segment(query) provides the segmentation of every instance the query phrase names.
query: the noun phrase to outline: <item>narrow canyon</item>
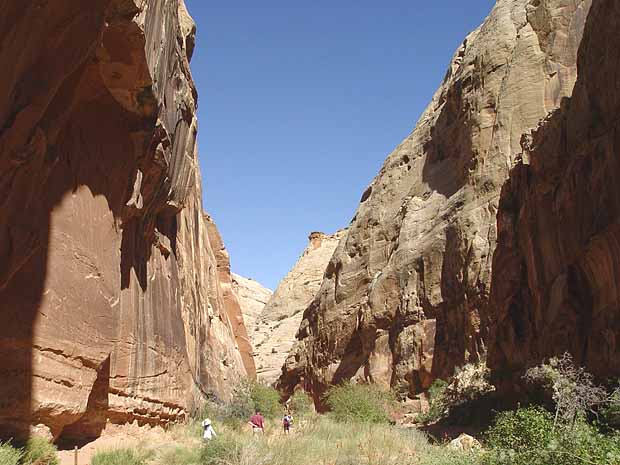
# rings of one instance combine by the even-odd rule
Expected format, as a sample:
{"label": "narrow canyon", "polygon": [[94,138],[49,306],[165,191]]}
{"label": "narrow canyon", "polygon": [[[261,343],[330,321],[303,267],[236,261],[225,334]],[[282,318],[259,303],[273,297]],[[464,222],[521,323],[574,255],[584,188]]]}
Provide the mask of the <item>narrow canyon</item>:
{"label": "narrow canyon", "polygon": [[328,388],[346,381],[375,384],[395,392],[399,400],[420,400],[437,378],[449,380],[463,364],[485,364],[499,396],[519,396],[524,370],[567,351],[599,379],[620,377],[620,183],[620,83],[620,3],[614,0],[498,0],[483,24],[466,37],[449,62],[444,79],[411,133],[394,149],[362,195],[354,217],[333,235],[312,231],[306,248],[274,291],[231,271],[231,257],[212,217],[204,211],[196,137],[198,94],[190,69],[197,30],[183,0],[110,0],[47,2],[4,2],[0,21],[0,209],[0,440],[27,438],[33,428],[44,429],[56,443],[85,443],[100,436],[109,424],[167,425],[187,420],[209,399],[229,401],[238,382],[248,379],[275,386],[285,400],[298,390],[308,391],[321,411]]}

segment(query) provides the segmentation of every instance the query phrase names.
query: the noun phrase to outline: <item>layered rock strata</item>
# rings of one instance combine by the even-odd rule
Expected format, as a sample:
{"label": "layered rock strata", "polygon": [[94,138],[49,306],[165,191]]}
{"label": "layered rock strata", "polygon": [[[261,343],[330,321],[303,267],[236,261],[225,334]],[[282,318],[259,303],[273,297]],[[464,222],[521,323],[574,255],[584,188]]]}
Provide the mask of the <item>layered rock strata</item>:
{"label": "layered rock strata", "polygon": [[196,146],[196,93],[188,65],[194,45],[194,25],[181,0],[94,0],[67,0],[63,2],[4,1],[0,21],[0,141],[0,380],[0,437],[26,437],[30,424],[45,424],[57,440],[73,442],[97,436],[108,421],[162,424],[184,418],[207,392],[226,398],[236,380],[251,371],[248,347],[237,348],[243,341],[238,309],[229,298],[220,242],[214,243],[214,225],[203,216]]}
{"label": "layered rock strata", "polygon": [[340,231],[332,235],[328,235],[320,232],[314,232],[309,235],[309,243],[293,268],[279,284],[274,294],[264,307],[256,321],[254,328],[250,330],[250,335],[254,348],[254,355],[257,367],[257,375],[259,379],[269,384],[274,383],[280,374],[284,362],[295,341],[295,335],[301,322],[304,310],[314,298],[321,284],[326,267],[340,240],[344,235],[345,231]]}
{"label": "layered rock strata", "polygon": [[620,224],[620,89],[617,77],[620,72],[620,4],[613,0],[595,0],[590,12],[579,52],[578,68],[579,76],[571,98],[563,101],[561,108],[550,114],[532,134],[523,138],[523,154],[503,189],[498,214],[498,244],[494,257],[494,265],[491,320],[492,336],[489,348],[489,363],[498,387],[505,391],[519,387],[518,379],[525,369],[564,351],[572,353],[576,361],[601,378],[618,378],[620,374]]}
{"label": "layered rock strata", "polygon": [[345,379],[362,379],[395,388],[402,396],[412,396],[429,387],[436,377],[449,377],[457,366],[477,361],[486,354],[487,327],[483,323],[489,307],[492,256],[496,242],[496,216],[500,191],[520,150],[520,138],[571,94],[576,77],[576,56],[590,0],[499,0],[480,28],[469,34],[452,59],[444,81],[412,133],[390,154],[379,174],[363,194],[356,214],[329,264],[319,294],[305,312],[295,347],[286,362],[279,385],[287,393],[300,386],[313,393],[318,402],[326,388]]}

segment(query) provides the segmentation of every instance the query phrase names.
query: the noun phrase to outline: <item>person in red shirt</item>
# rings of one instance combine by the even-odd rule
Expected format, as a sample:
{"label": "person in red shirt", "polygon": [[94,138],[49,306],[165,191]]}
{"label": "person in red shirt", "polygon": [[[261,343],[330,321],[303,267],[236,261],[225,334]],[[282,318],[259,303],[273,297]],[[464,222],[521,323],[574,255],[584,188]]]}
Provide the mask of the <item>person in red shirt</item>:
{"label": "person in red shirt", "polygon": [[251,417],[249,422],[252,427],[253,432],[254,434],[261,433],[259,434],[264,434],[264,418],[261,413],[260,411],[256,410],[254,415]]}

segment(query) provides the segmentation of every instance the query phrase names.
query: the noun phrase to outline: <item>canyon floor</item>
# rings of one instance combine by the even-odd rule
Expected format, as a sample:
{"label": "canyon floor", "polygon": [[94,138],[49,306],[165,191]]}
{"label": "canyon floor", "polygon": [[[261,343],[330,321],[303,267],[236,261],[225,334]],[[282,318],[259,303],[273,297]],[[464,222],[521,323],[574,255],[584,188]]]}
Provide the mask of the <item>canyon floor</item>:
{"label": "canyon floor", "polygon": [[[314,415],[300,421],[288,436],[283,433],[278,420],[267,421],[265,436],[254,436],[247,426],[215,424],[218,440],[203,445],[200,439],[200,427],[198,422],[178,426],[168,431],[157,428],[130,426],[115,428],[78,450],[78,465],[89,465],[102,462],[92,460],[96,455],[105,452],[132,450],[138,456],[145,458],[144,465],[249,464],[259,465],[300,464],[318,463],[323,465],[353,463],[374,464],[433,463],[432,458],[444,463],[460,463],[470,454],[453,449],[450,445],[431,445],[425,434],[416,429],[390,425],[351,424],[346,427],[326,416]],[[60,465],[74,465],[74,450],[59,451]],[[114,462],[109,463],[128,465],[134,465],[133,462]],[[204,452],[202,448],[211,449],[213,456]]]}

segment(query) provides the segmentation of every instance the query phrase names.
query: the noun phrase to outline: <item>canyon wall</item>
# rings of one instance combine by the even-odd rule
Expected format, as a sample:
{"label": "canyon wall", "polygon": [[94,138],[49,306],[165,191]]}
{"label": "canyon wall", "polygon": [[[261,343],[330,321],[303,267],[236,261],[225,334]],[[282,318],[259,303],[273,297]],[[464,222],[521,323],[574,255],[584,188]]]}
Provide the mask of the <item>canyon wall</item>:
{"label": "canyon wall", "polygon": [[309,235],[309,243],[295,265],[279,284],[276,290],[261,312],[255,323],[254,328],[250,333],[257,367],[257,375],[259,379],[270,384],[274,383],[280,374],[284,362],[295,341],[295,336],[301,322],[304,311],[314,298],[321,284],[326,267],[345,231],[340,231],[332,235],[328,235],[321,232],[314,232]]}
{"label": "canyon wall", "polygon": [[536,365],[546,358],[568,350],[576,361],[601,378],[620,378],[620,183],[620,83],[617,77],[620,72],[620,4],[613,0],[595,0],[590,11],[579,53],[578,78],[572,97],[563,101],[561,108],[549,115],[533,133],[523,138],[523,153],[502,191],[498,216],[498,244],[495,253],[490,320],[491,334],[488,363],[493,370],[495,382],[501,390],[512,390],[519,387],[518,378],[526,368]]}
{"label": "canyon wall", "polygon": [[486,353],[489,327],[484,323],[489,309],[492,257],[497,238],[496,217],[500,192],[520,150],[521,137],[571,94],[576,77],[576,57],[590,0],[499,0],[481,27],[469,34],[452,59],[446,77],[412,133],[389,156],[379,174],[363,194],[359,208],[328,265],[317,298],[307,307],[297,336],[298,340],[286,362],[278,385],[286,393],[303,386],[319,401],[326,388],[345,379],[361,379],[392,387],[403,396],[413,396],[429,387],[436,377],[450,377],[457,366],[482,359]]}
{"label": "canyon wall", "polygon": [[252,342],[252,334],[255,330],[257,320],[265,306],[273,294],[271,290],[266,288],[256,281],[236,274],[232,272],[232,280],[233,290],[240,304],[244,319],[246,328]]}
{"label": "canyon wall", "polygon": [[196,144],[196,92],[189,68],[196,29],[181,0],[108,0],[48,2],[4,0],[0,20],[0,150],[0,430],[1,438],[27,436],[31,424],[45,424],[58,441],[74,442],[97,436],[109,421],[162,424],[183,419],[208,393],[227,398],[235,381],[253,370],[238,305],[230,296],[229,265],[213,223],[203,214]]}

